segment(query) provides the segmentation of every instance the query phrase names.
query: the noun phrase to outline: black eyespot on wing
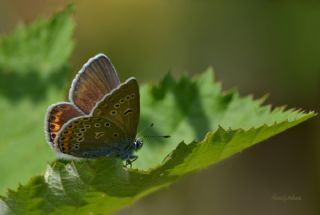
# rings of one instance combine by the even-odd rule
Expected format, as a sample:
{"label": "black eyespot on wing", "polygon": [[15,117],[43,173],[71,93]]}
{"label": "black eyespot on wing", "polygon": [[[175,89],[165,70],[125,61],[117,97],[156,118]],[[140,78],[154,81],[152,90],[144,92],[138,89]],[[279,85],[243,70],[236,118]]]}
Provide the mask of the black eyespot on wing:
{"label": "black eyespot on wing", "polygon": [[77,137],[82,137],[83,135],[83,133],[77,133],[77,135],[76,133]]}
{"label": "black eyespot on wing", "polygon": [[62,133],[65,134],[67,135],[72,133],[71,130],[66,130]]}
{"label": "black eyespot on wing", "polygon": [[77,139],[77,142],[81,142],[85,139],[82,137],[81,137]]}

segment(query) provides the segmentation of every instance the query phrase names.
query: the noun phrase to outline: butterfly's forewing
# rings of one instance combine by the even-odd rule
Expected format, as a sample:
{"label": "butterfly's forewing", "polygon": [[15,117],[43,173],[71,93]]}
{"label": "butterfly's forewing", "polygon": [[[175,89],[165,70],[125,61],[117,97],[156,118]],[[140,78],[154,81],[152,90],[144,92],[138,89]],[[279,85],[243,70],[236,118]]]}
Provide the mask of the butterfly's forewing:
{"label": "butterfly's forewing", "polygon": [[123,130],[110,120],[100,117],[91,117],[87,116],[85,117],[81,117],[71,121],[63,127],[63,128],[55,142],[56,146],[60,152],[77,157],[88,158],[92,158],[102,156],[107,156],[113,154],[119,156],[120,151],[122,150],[121,147],[125,147],[127,143],[126,135]]}
{"label": "butterfly's forewing", "polygon": [[99,54],[94,57],[90,59],[83,67],[77,75],[72,84],[69,94],[69,99],[77,106],[86,114],[89,114],[98,101],[99,101],[108,93],[118,86],[120,83],[118,76],[110,60],[103,54]]}
{"label": "butterfly's forewing", "polygon": [[47,138],[49,143],[52,144],[58,133],[64,124],[68,122],[70,120],[76,117],[83,116],[84,114],[77,108],[72,104],[70,103],[59,103],[49,107],[48,110],[45,125],[46,123],[46,132]]}
{"label": "butterfly's forewing", "polygon": [[104,97],[93,109],[92,116],[99,117],[103,117],[112,120],[118,126],[122,128],[127,136],[129,142],[133,142],[136,136],[140,112],[140,102],[139,89],[138,84],[135,78],[130,78],[119,87],[115,89],[109,94]]}

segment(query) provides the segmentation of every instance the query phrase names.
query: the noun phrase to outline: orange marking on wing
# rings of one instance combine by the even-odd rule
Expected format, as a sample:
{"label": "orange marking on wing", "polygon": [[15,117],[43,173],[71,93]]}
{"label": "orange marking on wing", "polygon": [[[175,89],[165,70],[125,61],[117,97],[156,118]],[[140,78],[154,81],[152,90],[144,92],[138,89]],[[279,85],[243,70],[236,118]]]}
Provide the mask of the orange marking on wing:
{"label": "orange marking on wing", "polygon": [[50,128],[52,132],[56,132],[60,130],[61,127],[60,124],[56,123],[50,123]]}
{"label": "orange marking on wing", "polygon": [[51,115],[50,117],[50,121],[53,122],[58,122],[59,120],[55,115]]}
{"label": "orange marking on wing", "polygon": [[58,131],[59,131],[61,126],[59,125],[61,124],[55,123],[50,123],[51,134],[51,138],[54,139],[57,135]]}
{"label": "orange marking on wing", "polygon": [[61,142],[62,140],[61,145],[62,145],[61,150],[64,153],[68,153],[70,151],[71,147],[69,143],[69,141],[71,138],[73,134],[72,128],[67,128],[65,132],[64,131],[64,135],[62,139],[61,137]]}
{"label": "orange marking on wing", "polygon": [[68,153],[70,149],[68,142],[64,141],[65,142],[62,142],[60,146],[60,150],[64,153]]}

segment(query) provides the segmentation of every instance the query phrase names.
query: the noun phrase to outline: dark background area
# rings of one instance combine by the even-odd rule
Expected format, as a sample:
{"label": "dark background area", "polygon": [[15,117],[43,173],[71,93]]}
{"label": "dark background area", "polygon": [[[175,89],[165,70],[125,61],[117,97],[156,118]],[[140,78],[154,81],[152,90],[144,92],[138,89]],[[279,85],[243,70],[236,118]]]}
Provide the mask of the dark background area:
{"label": "dark background area", "polygon": [[[319,111],[320,97],[320,1],[255,0],[201,1],[190,0],[162,1],[130,0],[118,1],[89,1],[81,0],[75,2],[76,8],[74,18],[77,26],[74,37],[76,42],[72,60],[73,70],[75,74],[87,59],[100,52],[106,53],[112,60],[122,80],[134,75],[141,82],[157,82],[170,70],[177,78],[183,74],[191,75],[202,71],[211,65],[214,67],[217,79],[223,83],[224,89],[237,88],[242,95],[253,94],[255,98],[270,94],[266,103]],[[179,183],[146,198],[120,212],[119,214],[218,214],[223,215],[236,214],[240,215],[254,214],[265,215],[276,214],[287,215],[316,214],[320,213],[319,202],[319,144],[320,139],[319,128],[319,119],[315,118],[213,166],[202,172],[185,178]],[[31,0],[27,1],[7,0],[0,0],[0,34],[12,33],[18,23],[30,23],[40,16],[48,16],[55,11],[64,8],[70,1],[61,0],[49,1]],[[280,201],[276,197],[297,197],[297,200]]]}

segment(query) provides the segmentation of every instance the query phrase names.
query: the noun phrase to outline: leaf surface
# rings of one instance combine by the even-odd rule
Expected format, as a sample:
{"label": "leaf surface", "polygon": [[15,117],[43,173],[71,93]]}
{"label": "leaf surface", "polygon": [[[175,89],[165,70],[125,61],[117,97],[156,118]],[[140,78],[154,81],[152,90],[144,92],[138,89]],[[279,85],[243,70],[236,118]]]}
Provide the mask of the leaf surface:
{"label": "leaf surface", "polygon": [[[199,171],[230,156],[286,130],[316,115],[314,112],[305,113],[301,111],[281,107],[272,109],[269,105],[263,105],[265,98],[254,100],[251,96],[241,97],[237,91],[223,91],[220,84],[216,82],[212,68],[191,78],[184,77],[177,81],[168,74],[158,85],[140,84],[141,102],[141,117],[139,127],[140,132],[152,122],[156,125],[138,135],[144,136],[171,135],[170,139],[152,138],[145,137],[144,146],[138,153],[139,158],[133,165],[132,169],[124,169],[121,161],[115,158],[100,158],[95,160],[75,161],[64,161],[58,160],[48,164],[44,174],[38,175],[45,167],[47,161],[53,159],[53,154],[45,141],[43,129],[43,121],[48,105],[64,100],[66,82],[69,73],[68,62],[73,45],[72,36],[74,25],[70,17],[71,7],[47,20],[41,20],[29,26],[20,26],[13,34],[0,38],[0,120],[2,124],[0,146],[0,169],[1,175],[0,188],[2,192],[7,188],[14,188],[18,182],[23,183],[14,191],[10,189],[0,199],[0,214],[110,214],[161,188],[168,186],[187,174]],[[26,183],[30,176],[34,177]]]}
{"label": "leaf surface", "polygon": [[48,106],[53,103],[64,100],[65,88],[69,72],[69,60],[73,45],[72,36],[74,28],[74,24],[70,16],[72,12],[72,8],[68,8],[47,19],[41,19],[28,26],[20,25],[16,31],[9,35],[0,37],[0,120],[1,124],[0,137],[0,171],[1,175],[0,184],[0,193],[4,192],[6,188],[16,188],[18,183],[25,183],[32,175],[39,174],[45,170],[47,161],[54,159],[54,156],[45,141],[44,134],[44,117]]}
{"label": "leaf surface", "polygon": [[291,109],[276,108],[271,110],[270,106],[262,106],[263,99],[254,100],[250,97],[240,97],[237,92],[222,92],[219,84],[214,82],[212,69],[208,70],[190,80],[185,78],[176,81],[168,75],[159,85],[141,85],[141,127],[147,125],[151,119],[157,124],[148,131],[150,135],[163,134],[170,134],[172,138],[163,140],[145,138],[145,145],[139,153],[139,158],[134,164],[134,169],[126,169],[122,167],[122,162],[114,158],[102,158],[94,160],[80,161],[56,161],[49,165],[43,176],[36,176],[28,184],[19,187],[18,191],[10,191],[7,196],[1,198],[1,208],[9,214],[40,214],[45,213],[58,214],[62,212],[66,214],[86,214],[90,213],[99,214],[110,214],[139,199],[146,195],[171,184],[183,176],[203,169],[230,156],[302,122],[314,116],[313,112],[305,113]]}

